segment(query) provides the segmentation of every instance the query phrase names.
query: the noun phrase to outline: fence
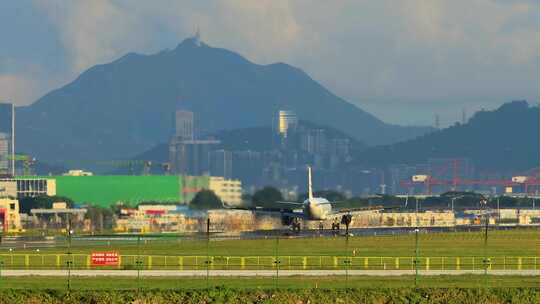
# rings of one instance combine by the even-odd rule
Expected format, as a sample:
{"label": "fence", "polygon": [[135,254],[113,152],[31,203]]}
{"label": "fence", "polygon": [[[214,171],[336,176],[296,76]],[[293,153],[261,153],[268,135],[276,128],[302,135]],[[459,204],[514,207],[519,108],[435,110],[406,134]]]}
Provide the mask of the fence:
{"label": "fence", "polygon": [[[371,256],[367,257],[325,256],[257,256],[190,256],[142,255],[120,255],[118,266],[92,266],[91,261],[91,255],[84,254],[0,254],[0,263],[4,269],[65,269],[70,261],[72,269],[135,269],[139,268],[147,270],[202,270],[207,268],[219,270],[242,270],[275,269],[278,264],[280,269],[287,270],[317,270],[334,269],[369,270],[415,270],[415,257],[407,257]],[[487,266],[489,270],[535,270],[540,269],[540,257],[532,256],[494,256],[486,258],[477,256],[436,256],[431,257],[419,257],[418,261],[420,270],[482,270]]]}

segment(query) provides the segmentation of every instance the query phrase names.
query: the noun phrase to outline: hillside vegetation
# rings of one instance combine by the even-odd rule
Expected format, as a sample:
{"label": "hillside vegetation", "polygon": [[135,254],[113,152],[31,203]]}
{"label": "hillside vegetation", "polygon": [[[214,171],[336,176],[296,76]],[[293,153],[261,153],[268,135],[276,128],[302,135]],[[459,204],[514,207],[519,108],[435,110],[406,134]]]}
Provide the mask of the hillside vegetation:
{"label": "hillside vegetation", "polygon": [[424,163],[430,158],[470,158],[478,168],[503,171],[518,171],[540,166],[540,143],[537,139],[540,128],[540,106],[531,106],[525,101],[515,101],[503,105],[494,111],[479,111],[464,125],[460,124],[410,140],[395,144],[371,148],[356,155],[357,163],[378,166],[393,164],[413,164]]}

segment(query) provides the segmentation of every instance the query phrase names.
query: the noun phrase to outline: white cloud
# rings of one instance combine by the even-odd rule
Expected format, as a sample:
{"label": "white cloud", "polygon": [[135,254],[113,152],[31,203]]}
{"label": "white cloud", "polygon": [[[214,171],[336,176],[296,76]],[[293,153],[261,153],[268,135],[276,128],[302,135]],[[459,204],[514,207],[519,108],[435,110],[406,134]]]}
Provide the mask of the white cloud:
{"label": "white cloud", "polygon": [[27,78],[23,76],[8,74],[0,74],[0,102],[9,102],[14,103],[18,105],[28,104],[34,101],[36,97],[36,82]]}
{"label": "white cloud", "polygon": [[[200,28],[203,40],[212,45],[236,51],[259,63],[282,61],[301,67],[336,93],[375,110],[387,108],[382,102],[398,108],[401,100],[404,110],[411,109],[410,103],[418,103],[418,113],[409,113],[419,121],[426,122],[426,112],[448,111],[451,99],[461,101],[453,109],[458,112],[468,100],[491,100],[496,104],[515,96],[540,99],[540,90],[535,81],[540,72],[540,6],[538,1],[482,0],[342,0],[335,1],[287,0],[196,0],[176,1],[172,0],[144,1],[113,0],[71,1],[51,0],[34,2],[57,24],[57,30],[68,55],[72,76],[93,65],[106,62],[132,51],[148,53],[171,47]],[[389,121],[404,121],[398,115],[381,113]]]}

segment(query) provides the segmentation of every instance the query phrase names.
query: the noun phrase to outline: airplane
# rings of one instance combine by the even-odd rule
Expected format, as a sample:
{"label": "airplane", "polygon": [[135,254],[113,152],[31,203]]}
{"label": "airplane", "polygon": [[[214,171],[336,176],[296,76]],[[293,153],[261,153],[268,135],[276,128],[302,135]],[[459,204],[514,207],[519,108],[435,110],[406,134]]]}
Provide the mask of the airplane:
{"label": "airplane", "polygon": [[339,219],[339,223],[332,223],[332,229],[336,228],[339,229],[339,225],[344,224],[348,229],[348,227],[352,220],[352,214],[356,212],[379,211],[384,208],[366,208],[344,209],[334,209],[333,206],[338,204],[341,202],[331,202],[322,197],[315,197],[313,193],[312,182],[312,168],[308,165],[308,197],[303,203],[295,202],[288,202],[280,201],[275,203],[283,205],[283,208],[265,208],[257,207],[254,209],[249,209],[257,212],[274,213],[279,212],[281,215],[282,223],[287,226],[291,226],[292,230],[300,231],[300,226],[299,219],[310,221],[321,221],[321,226],[323,220],[334,219],[334,222]]}

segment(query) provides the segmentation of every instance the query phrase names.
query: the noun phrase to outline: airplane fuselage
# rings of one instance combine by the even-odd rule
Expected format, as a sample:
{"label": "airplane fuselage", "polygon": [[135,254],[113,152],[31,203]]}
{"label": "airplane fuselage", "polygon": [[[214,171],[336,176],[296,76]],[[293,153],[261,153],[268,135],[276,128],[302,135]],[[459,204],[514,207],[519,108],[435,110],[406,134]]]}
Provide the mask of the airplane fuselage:
{"label": "airplane fuselage", "polygon": [[304,201],[304,212],[308,215],[310,220],[325,220],[332,211],[332,207],[329,201],[324,198],[311,198]]}

